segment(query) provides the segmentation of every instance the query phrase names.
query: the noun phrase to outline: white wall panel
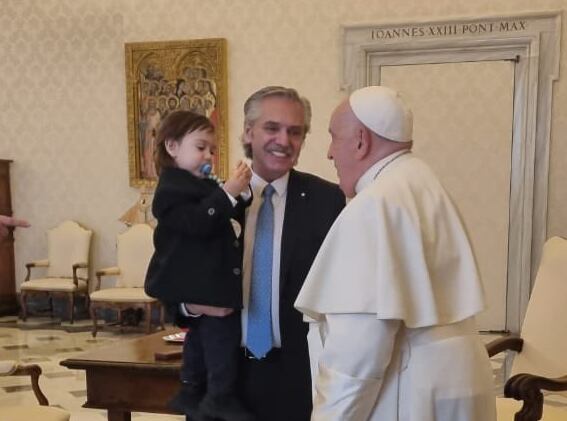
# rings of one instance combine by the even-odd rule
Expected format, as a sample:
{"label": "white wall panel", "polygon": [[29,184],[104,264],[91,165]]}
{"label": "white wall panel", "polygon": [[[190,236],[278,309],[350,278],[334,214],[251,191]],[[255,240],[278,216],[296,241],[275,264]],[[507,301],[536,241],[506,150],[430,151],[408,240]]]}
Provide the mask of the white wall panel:
{"label": "white wall panel", "polygon": [[493,62],[475,62],[397,66],[385,66],[382,70],[382,84],[401,90],[414,112],[414,152],[431,165],[452,197],[462,216],[474,249],[487,297],[488,308],[478,319],[479,327],[484,330],[504,330],[506,325],[506,301],[508,246],[508,231],[511,163],[514,73],[513,63],[509,61]]}

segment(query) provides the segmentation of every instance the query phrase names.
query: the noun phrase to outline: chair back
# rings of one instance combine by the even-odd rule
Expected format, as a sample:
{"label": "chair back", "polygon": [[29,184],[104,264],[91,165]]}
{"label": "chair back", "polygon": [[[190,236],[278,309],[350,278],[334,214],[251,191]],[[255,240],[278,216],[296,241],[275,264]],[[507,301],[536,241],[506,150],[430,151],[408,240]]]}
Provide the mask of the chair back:
{"label": "chair back", "polygon": [[559,237],[552,237],[545,243],[541,261],[523,323],[521,335],[524,340],[524,344],[522,352],[515,356],[512,368],[512,375],[519,373],[529,373],[549,377],[556,377],[567,373],[567,335],[564,334],[567,330],[567,240]]}
{"label": "chair back", "polygon": [[[48,231],[48,255],[49,265],[47,273],[47,277],[67,277],[72,278],[73,274],[72,266],[77,263],[88,263],[89,259],[92,231],[81,227],[78,223],[68,220],[53,228]],[[78,276],[85,279],[88,277],[88,269],[79,269],[77,272]]]}
{"label": "chair back", "polygon": [[116,285],[118,287],[143,287],[148,265],[154,251],[153,240],[153,228],[146,224],[135,224],[123,233],[118,236],[117,243],[117,264],[120,270]]}

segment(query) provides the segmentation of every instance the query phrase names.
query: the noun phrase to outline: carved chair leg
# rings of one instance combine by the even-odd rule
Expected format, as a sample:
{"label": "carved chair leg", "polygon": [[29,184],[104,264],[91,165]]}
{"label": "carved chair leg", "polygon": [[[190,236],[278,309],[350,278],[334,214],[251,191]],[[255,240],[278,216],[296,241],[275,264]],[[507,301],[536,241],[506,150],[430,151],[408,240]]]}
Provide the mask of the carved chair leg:
{"label": "carved chair leg", "polygon": [[146,320],[146,333],[151,333],[151,318],[152,314],[151,309],[152,311],[152,307],[151,303],[147,303],[145,304]]}
{"label": "carved chair leg", "polygon": [[97,321],[96,308],[95,306],[91,301],[89,309],[90,315],[91,318],[93,323],[93,327],[92,334],[93,338],[96,337],[97,333]]}
{"label": "carved chair leg", "polygon": [[48,400],[41,390],[39,386],[39,378],[42,372],[41,367],[35,364],[29,365],[18,365],[15,371],[11,374],[18,376],[28,375],[31,377],[32,389],[35,396],[38,402],[42,406],[48,406],[49,402]]}
{"label": "carved chair leg", "polygon": [[43,393],[40,388],[39,383],[39,377],[42,371],[40,366],[35,365],[31,365],[31,373],[32,389],[36,398],[41,406],[49,406],[49,402],[47,398]]}
{"label": "carved chair leg", "polygon": [[50,314],[50,318],[53,319],[54,317],[54,313],[53,298],[52,296],[48,291],[47,295],[49,308]]}
{"label": "carved chair leg", "polygon": [[20,294],[20,301],[22,312],[22,320],[25,322],[27,318],[27,311],[26,296],[27,294],[23,291],[21,291]]}
{"label": "carved chair leg", "polygon": [[72,293],[70,293],[68,298],[69,300],[69,310],[70,324],[73,324],[74,322],[74,294]]}
{"label": "carved chair leg", "polygon": [[123,327],[123,310],[120,306],[117,311],[118,315],[118,322],[119,330],[121,334],[124,332]]}

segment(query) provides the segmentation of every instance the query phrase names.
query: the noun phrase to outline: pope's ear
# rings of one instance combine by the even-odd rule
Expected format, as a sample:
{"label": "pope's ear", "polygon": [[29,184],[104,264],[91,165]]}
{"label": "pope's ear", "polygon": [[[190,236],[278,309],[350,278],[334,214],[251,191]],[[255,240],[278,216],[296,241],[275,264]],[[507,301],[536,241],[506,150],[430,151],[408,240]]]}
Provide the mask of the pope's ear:
{"label": "pope's ear", "polygon": [[356,158],[363,159],[367,156],[371,149],[372,138],[368,129],[364,128],[360,128],[357,138],[357,143],[355,153]]}

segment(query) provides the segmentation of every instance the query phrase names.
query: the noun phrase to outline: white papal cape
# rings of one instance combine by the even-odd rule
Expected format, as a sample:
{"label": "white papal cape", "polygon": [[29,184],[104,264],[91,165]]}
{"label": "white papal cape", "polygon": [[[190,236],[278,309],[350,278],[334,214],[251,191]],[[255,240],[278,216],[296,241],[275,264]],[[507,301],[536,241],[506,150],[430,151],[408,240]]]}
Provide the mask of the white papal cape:
{"label": "white papal cape", "polygon": [[316,353],[310,344],[310,354],[316,361],[319,372],[314,374],[314,421],[492,421],[496,418],[491,368],[485,349],[476,332],[474,316],[483,309],[483,293],[474,258],[460,219],[450,199],[429,167],[410,153],[401,152],[387,157],[370,168],[357,184],[357,194],[337,219],[324,241],[295,304],[297,308],[313,321],[310,332],[321,336],[322,350]]}

